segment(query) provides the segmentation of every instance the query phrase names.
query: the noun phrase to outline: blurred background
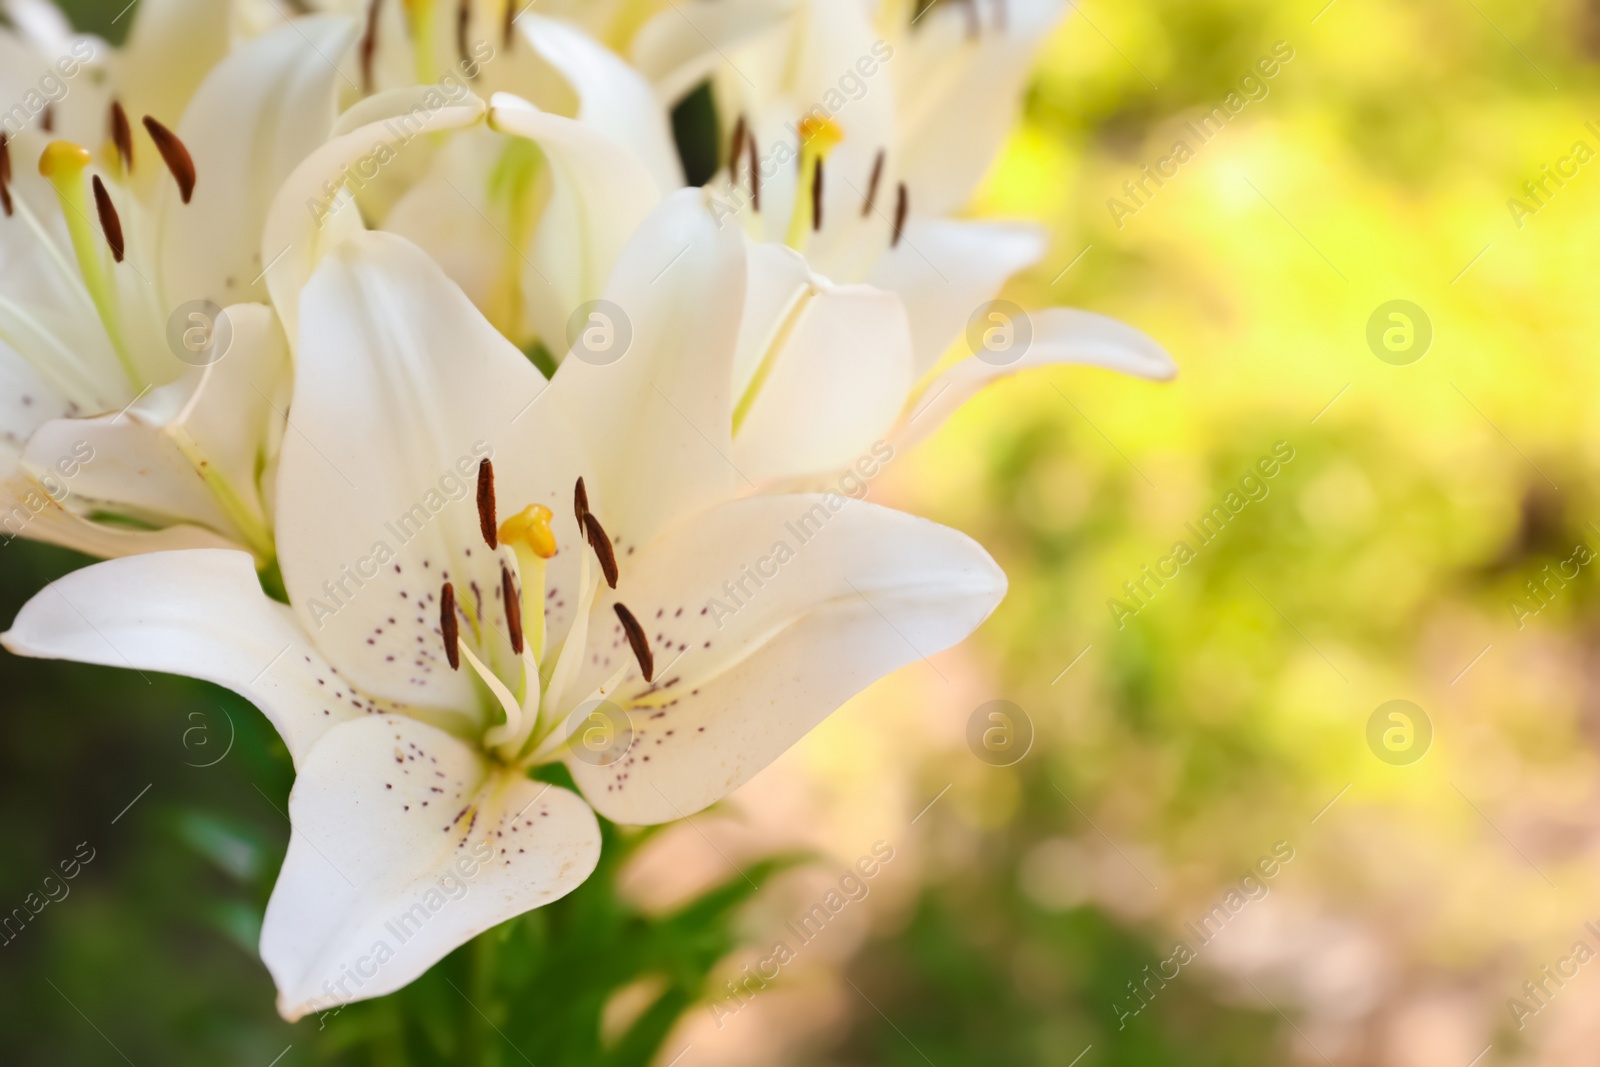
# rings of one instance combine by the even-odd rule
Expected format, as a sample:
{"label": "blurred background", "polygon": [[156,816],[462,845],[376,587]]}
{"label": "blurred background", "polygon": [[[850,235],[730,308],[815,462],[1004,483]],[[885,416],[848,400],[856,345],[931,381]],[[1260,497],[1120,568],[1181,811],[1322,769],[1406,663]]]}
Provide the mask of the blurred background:
{"label": "blurred background", "polygon": [[[1070,303],[1134,323],[1168,346],[1183,373],[1164,387],[1085,370],[1038,373],[996,387],[874,483],[871,497],[964,529],[990,549],[1011,577],[1008,600],[971,641],[874,687],[719,809],[651,836],[610,831],[603,873],[567,900],[499,930],[494,958],[463,948],[405,994],[291,1027],[278,1019],[253,940],[287,836],[288,759],[260,716],[233,696],[192,682],[0,656],[0,910],[20,905],[64,859],[81,861],[68,892],[0,946],[0,1018],[10,1063],[401,1063],[922,1064],[1487,1067],[1589,1063],[1600,1036],[1600,774],[1600,615],[1590,557],[1600,557],[1593,258],[1600,245],[1600,9],[1589,1],[1091,0],[1070,14],[1042,53],[1021,124],[973,211],[1042,221],[1053,231],[1052,254],[1006,294],[1026,308]],[[16,540],[0,550],[0,617],[81,559]],[[123,0],[66,4],[82,26],[109,31]],[[1233,93],[1242,104],[1204,140],[1190,127]],[[819,930],[792,925],[821,902],[831,917]]]}

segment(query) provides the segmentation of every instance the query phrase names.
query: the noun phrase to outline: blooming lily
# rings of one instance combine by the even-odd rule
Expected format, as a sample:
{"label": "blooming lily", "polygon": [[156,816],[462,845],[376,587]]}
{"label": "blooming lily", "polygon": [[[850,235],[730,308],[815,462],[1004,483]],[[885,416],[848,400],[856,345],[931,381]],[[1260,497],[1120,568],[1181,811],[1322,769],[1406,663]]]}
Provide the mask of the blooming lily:
{"label": "blooming lily", "polygon": [[[354,232],[323,253],[299,300],[294,434],[285,442],[278,484],[278,549],[290,605],[267,599],[242,553],[199,549],[114,560],[71,574],[31,600],[2,641],[13,652],[184,673],[226,685],[258,704],[284,737],[299,771],[288,808],[295,831],[263,924],[261,948],[285,1017],[398,989],[472,935],[574,889],[596,864],[600,837],[591,809],[619,822],[658,823],[694,814],[746,782],[850,696],[886,673],[962,640],[1004,595],[1004,577],[981,548],[955,530],[837,495],[748,495],[734,456],[732,379],[747,273],[743,235],[717,226],[697,189],[670,196],[625,247],[605,293],[631,322],[632,338],[614,360],[574,352],[548,381],[417,248],[393,234]],[[563,761],[583,796],[529,778],[535,766]]]}
{"label": "blooming lily", "polygon": [[[332,126],[336,73],[318,53],[354,36],[348,21],[321,17],[301,20],[242,46],[207,75],[173,130],[153,115],[129,114],[118,89],[96,121],[77,135],[94,150],[43,129],[43,118],[0,139],[0,371],[9,385],[0,423],[0,523],[8,534],[36,537],[105,556],[200,545],[243,545],[265,566],[272,560],[270,481],[287,393],[287,349],[281,329],[267,307],[258,248],[261,225],[276,187]],[[89,122],[63,106],[58,134]],[[173,5],[154,3],[147,18],[166,19]]]}

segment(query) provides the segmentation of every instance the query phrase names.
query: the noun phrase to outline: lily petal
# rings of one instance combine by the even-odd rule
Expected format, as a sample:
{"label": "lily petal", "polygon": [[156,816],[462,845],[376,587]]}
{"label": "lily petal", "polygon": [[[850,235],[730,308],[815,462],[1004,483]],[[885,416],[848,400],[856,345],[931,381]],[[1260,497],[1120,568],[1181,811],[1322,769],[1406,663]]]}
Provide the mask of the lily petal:
{"label": "lily petal", "polygon": [[15,654],[38,658],[53,658],[200,678],[231,689],[260,708],[283,738],[297,765],[331,727],[376,708],[350,687],[312,647],[288,608],[269,599],[261,590],[250,555],[221,549],[154,553],[97,563],[58,579],[28,601],[0,643]]}
{"label": "lily petal", "polygon": [[[335,136],[300,163],[281,187],[268,212],[262,235],[262,260],[271,297],[292,345],[298,341],[300,293],[325,254],[347,237],[366,229],[346,185],[353,168],[357,177],[376,176],[417,156],[426,159],[431,133],[468,127],[481,121],[486,110],[483,101],[469,94],[461,103],[430,107],[428,102],[437,86],[395,90],[364,101],[352,109],[365,123]],[[341,190],[330,197],[328,189]]]}
{"label": "lily petal", "polygon": [[633,63],[654,85],[662,100],[673,104],[713,72],[726,51],[778,27],[795,10],[795,0],[767,0],[751,3],[726,3],[719,0],[685,0],[655,16],[639,30],[631,49]]}
{"label": "lily petal", "polygon": [[[622,683],[613,699],[627,711],[634,739],[627,755],[605,767],[569,757],[568,765],[588,801],[604,816],[625,823],[658,823],[692,814],[725,796],[765,767],[853,695],[897,668],[960,642],[987,617],[1005,593],[1005,577],[983,549],[965,535],[920,518],[835,495],[759,496],[733,501],[675,527],[637,555],[621,593],[649,638],[657,669],[648,688],[636,674]],[[591,665],[585,681],[595,685],[630,655],[610,609],[596,611],[589,639],[601,662]]]}
{"label": "lily petal", "polygon": [[577,425],[586,442],[595,484],[609,510],[599,515],[623,548],[642,544],[671,520],[727,498],[744,482],[732,461],[732,367],[746,283],[745,239],[738,227],[717,225],[699,189],[684,189],[668,197],[629,240],[606,287],[605,297],[621,315],[614,343],[621,344],[623,324],[632,338],[627,351],[606,363],[575,349],[562,363],[551,385],[563,409],[584,415]]}
{"label": "lily petal", "polygon": [[898,447],[908,447],[936,430],[949,416],[991,382],[1020,371],[1057,364],[1085,364],[1159,381],[1174,378],[1178,367],[1162,347],[1140,331],[1108,317],[1078,309],[1054,308],[1031,314],[1032,341],[1024,352],[1010,364],[996,365],[973,356],[960,361],[930,381],[913,404],[893,443]]}
{"label": "lily petal", "polygon": [[[67,484],[70,508],[80,514],[108,513],[160,527],[187,523],[206,527],[235,544],[245,543],[266,561],[271,552],[257,472],[265,465],[267,444],[279,436],[281,393],[288,366],[286,345],[276,319],[265,306],[240,304],[224,311],[232,340],[223,357],[204,367],[191,368],[173,383],[154,389],[121,411],[92,418],[62,418],[41,425],[27,442],[24,463],[38,477],[48,477],[65,457],[79,460]],[[240,513],[225,511],[211,485],[230,495]]]}
{"label": "lily petal", "polygon": [[[941,4],[919,19],[910,38],[900,45],[891,68],[897,100],[897,133],[904,156],[899,164],[919,214],[946,215],[965,204],[1010,135],[1025,85],[1034,68],[1032,58],[1068,6],[1061,0],[973,0],[972,4]],[[972,17],[987,23],[974,40],[969,37]],[[993,28],[1003,18],[1003,29]]]}
{"label": "lily petal", "polygon": [[[244,45],[230,55],[203,81],[177,129],[193,158],[198,178],[190,203],[184,205],[174,182],[164,182],[159,211],[163,291],[171,307],[202,297],[223,305],[241,301],[264,301],[267,297],[259,239],[272,198],[297,164],[326,140],[335,116],[340,74],[329,59],[343,53],[355,39],[357,27],[352,20],[334,16],[304,17]],[[160,165],[151,154],[149,166]]]}
{"label": "lily petal", "polygon": [[582,303],[597,298],[628,240],[662,197],[655,180],[638,156],[609,136],[581,122],[547,113],[512,95],[498,92],[491,100],[490,125],[502,133],[525,138],[536,144],[549,168],[549,198],[532,233],[522,280],[525,301],[533,313],[535,330],[553,352],[565,351],[569,315]]}
{"label": "lily petal", "polygon": [[903,306],[896,295],[864,285],[834,286],[824,284],[814,289],[786,315],[759,382],[751,386],[749,407],[735,410],[743,416],[736,431],[734,457],[739,470],[760,483],[845,468],[891,431],[912,383],[912,334]]}
{"label": "lily petal", "polygon": [[[493,456],[498,505],[506,517],[535,502],[551,508],[558,545],[582,545],[571,505],[572,488],[582,468],[574,435],[545,401],[546,381],[527,359],[495,330],[422,251],[392,233],[372,232],[354,235],[330,253],[305,288],[291,426],[279,464],[278,551],[290,599],[319,646],[367,692],[417,706],[470,708],[478,702],[469,674],[448,668],[440,635],[438,595],[445,580],[453,583],[468,626],[506,635],[499,556],[484,543],[473,490],[481,459]],[[578,551],[563,551],[550,561],[546,580],[561,593],[550,600],[574,600]]]}
{"label": "lily petal", "polygon": [[575,26],[528,12],[516,19],[522,33],[539,57],[556,69],[577,96],[577,120],[616,141],[636,155],[655,180],[662,195],[683,187],[684,178],[665,110],[650,85],[633,67]]}
{"label": "lily petal", "polygon": [[927,373],[962,335],[971,316],[999,292],[1008,277],[1040,260],[1047,244],[1041,227],[1024,224],[915,218],[904,228],[902,240],[878,260],[867,279],[871,284],[894,292],[902,298],[912,325],[916,376]]}
{"label": "lily petal", "polygon": [[261,954],[279,989],[278,1010],[291,1022],[312,1011],[391,992],[414,980],[442,957],[486,929],[564,896],[584,881],[598,863],[601,836],[593,813],[576,794],[497,768],[456,738],[425,724],[397,716],[373,716],[330,730],[302,765],[288,803],[294,833],[262,925]]}

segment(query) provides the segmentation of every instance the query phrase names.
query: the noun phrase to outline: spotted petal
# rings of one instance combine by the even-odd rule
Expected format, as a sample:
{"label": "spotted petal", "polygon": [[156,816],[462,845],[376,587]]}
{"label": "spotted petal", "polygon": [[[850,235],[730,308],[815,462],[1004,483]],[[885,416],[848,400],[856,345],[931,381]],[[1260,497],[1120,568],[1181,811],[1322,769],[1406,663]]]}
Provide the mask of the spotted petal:
{"label": "spotted petal", "polygon": [[66,659],[140,671],[173,673],[207,680],[231,689],[259,707],[282,736],[297,765],[330,727],[376,709],[314,650],[288,608],[269,599],[261,590],[250,555],[225,549],[153,553],[101,562],[58,579],[26,604],[0,642],[14,654],[40,658]]}
{"label": "spotted petal", "polygon": [[[545,379],[517,349],[504,340],[430,258],[401,237],[379,231],[355,234],[329,253],[303,293],[299,366],[279,474],[278,550],[291,601],[320,648],[367,691],[396,701],[438,707],[471,708],[479,698],[467,676],[449,669],[439,631],[441,585],[451,581],[472,625],[489,639],[508,630],[500,602],[500,559],[484,542],[474,488],[481,460],[492,456],[501,511],[505,516],[537,502],[553,511],[558,545],[581,545],[572,506],[573,485],[584,468],[560,413],[545,401]],[[579,553],[563,550],[549,564],[552,602],[570,600]]]}
{"label": "spotted petal", "polygon": [[[1005,577],[980,546],[956,531],[898,512],[831,494],[742,498],[677,526],[635,557],[616,593],[641,622],[655,659],[655,681],[647,685],[635,670],[611,698],[627,710],[633,748],[605,767],[574,755],[567,763],[587,799],[607,818],[628,823],[659,823],[692,814],[726,795],[760,771],[845,701],[877,679],[959,642],[988,616],[1005,592]],[[590,667],[589,689],[631,655],[608,605],[596,611],[589,638],[599,661]]]}
{"label": "spotted petal", "polygon": [[309,1012],[394,991],[418,977],[443,956],[488,928],[568,894],[586,878],[598,862],[601,835],[592,810],[571,792],[527,779],[493,764],[447,733],[411,719],[377,715],[331,730],[301,767],[288,805],[294,833],[262,927],[261,954],[279,989],[278,1010],[291,1022]]}

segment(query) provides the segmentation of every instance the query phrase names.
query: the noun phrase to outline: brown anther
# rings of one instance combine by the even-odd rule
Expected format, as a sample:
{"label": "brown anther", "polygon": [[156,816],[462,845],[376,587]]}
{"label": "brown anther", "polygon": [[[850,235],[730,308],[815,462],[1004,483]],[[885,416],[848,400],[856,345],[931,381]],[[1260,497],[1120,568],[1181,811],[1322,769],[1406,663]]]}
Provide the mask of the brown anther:
{"label": "brown anther", "polygon": [[469,61],[468,40],[468,32],[471,14],[471,0],[459,0],[457,15],[456,36],[458,55],[464,69],[475,69]]}
{"label": "brown anther", "polygon": [[9,187],[9,183],[11,179],[11,168],[9,150],[9,137],[4,133],[0,133],[0,207],[6,217],[12,216],[14,209]]}
{"label": "brown anther", "polygon": [[820,231],[822,224],[822,215],[824,175],[824,159],[819,156],[816,161],[814,179],[811,190],[812,208],[812,231]]}
{"label": "brown anther", "polygon": [[94,175],[92,179],[92,189],[102,230],[116,262],[122,262],[125,254],[124,236],[117,211],[99,175]]}
{"label": "brown anther", "polygon": [[584,515],[584,526],[588,541],[599,561],[608,586],[612,589],[616,588],[619,573],[612,544],[606,532],[592,513],[586,511]]}
{"label": "brown anther", "polygon": [[516,0],[507,0],[502,30],[503,46],[509,48],[511,44],[514,30],[514,22],[518,16]]}
{"label": "brown anther", "polygon": [[653,682],[653,656],[644,632],[634,615],[620,601],[613,605],[646,682]]}
{"label": "brown anther", "polygon": [[376,50],[381,0],[370,0],[367,13],[366,26],[359,45],[360,67],[362,79],[363,92],[370,93],[373,87],[373,64]]}
{"label": "brown anther", "polygon": [[728,164],[730,171],[730,179],[736,181],[740,158],[744,150],[747,125],[745,115],[741,112],[738,117],[728,147]]}
{"label": "brown anther", "polygon": [[40,121],[41,129],[47,133],[53,133],[55,124],[53,104],[46,104],[40,115]]}
{"label": "brown anther", "polygon": [[477,484],[477,505],[482,536],[490,549],[498,548],[494,475],[492,462],[486,457],[480,462]]}
{"label": "brown anther", "polygon": [[459,634],[459,621],[457,617],[455,594],[452,583],[446,582],[442,587],[440,601],[440,628],[448,662],[453,670],[458,670],[460,665]]}
{"label": "brown anther", "polygon": [[120,102],[114,100],[111,104],[109,117],[111,138],[115,146],[124,172],[131,172],[133,165],[133,145],[131,131],[126,113]]}
{"label": "brown anther", "polygon": [[522,620],[521,601],[516,589],[514,580],[508,568],[502,563],[502,592],[509,635],[514,653],[519,656],[523,653],[524,642]]}
{"label": "brown anther", "polygon": [[907,185],[903,181],[898,183],[895,215],[891,247],[897,246],[901,238],[909,208]]}
{"label": "brown anther", "polygon": [[577,480],[575,487],[574,504],[576,521],[581,531],[585,529],[585,518],[589,513],[587,493],[583,478],[580,476]]}
{"label": "brown anther", "polygon": [[186,204],[190,202],[196,183],[195,165],[189,152],[182,142],[172,131],[147,114],[143,119],[143,123],[178,185],[182,201]]}
{"label": "brown anther", "polygon": [[880,149],[876,156],[874,165],[870,175],[868,188],[862,211],[862,218],[870,215],[874,206],[877,192],[884,168],[886,159],[886,153],[884,149]]}
{"label": "brown anther", "polygon": [[748,139],[751,173],[752,206],[755,212],[759,213],[761,209],[760,202],[761,185],[759,152],[753,131],[747,135]]}

